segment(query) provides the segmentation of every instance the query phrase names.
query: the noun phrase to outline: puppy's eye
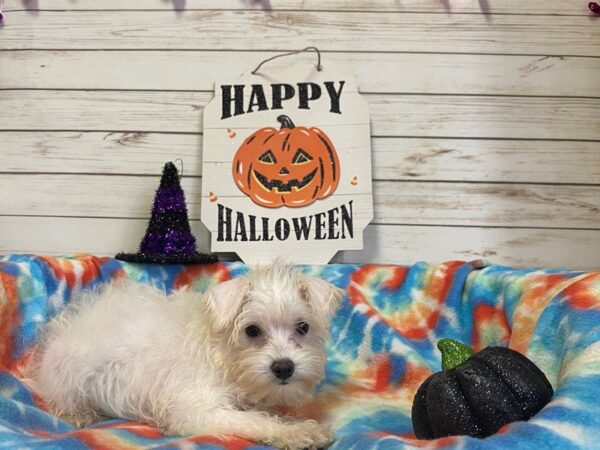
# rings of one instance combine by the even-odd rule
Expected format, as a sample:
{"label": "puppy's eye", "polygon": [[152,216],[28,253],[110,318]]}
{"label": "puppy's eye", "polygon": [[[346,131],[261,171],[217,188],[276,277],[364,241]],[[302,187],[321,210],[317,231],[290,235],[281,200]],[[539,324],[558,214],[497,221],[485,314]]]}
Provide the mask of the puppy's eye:
{"label": "puppy's eye", "polygon": [[247,336],[252,338],[259,337],[261,334],[261,330],[258,326],[254,325],[248,325],[250,326],[246,327],[245,332]]}
{"label": "puppy's eye", "polygon": [[308,333],[309,329],[309,325],[305,322],[300,322],[296,327],[296,332],[300,334],[301,335],[305,335]]}

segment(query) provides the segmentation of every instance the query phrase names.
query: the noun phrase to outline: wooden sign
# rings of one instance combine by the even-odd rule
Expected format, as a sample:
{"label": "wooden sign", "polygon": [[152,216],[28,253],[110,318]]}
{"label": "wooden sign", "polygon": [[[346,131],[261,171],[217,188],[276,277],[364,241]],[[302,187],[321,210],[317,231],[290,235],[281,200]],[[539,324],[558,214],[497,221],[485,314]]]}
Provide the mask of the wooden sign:
{"label": "wooden sign", "polygon": [[366,100],[358,93],[356,82],[351,77],[314,69],[299,76],[298,70],[269,71],[267,75],[246,75],[236,80],[218,81],[215,87],[215,98],[205,107],[204,126],[201,218],[211,233],[211,252],[236,252],[246,263],[266,263],[279,256],[293,263],[327,263],[338,250],[362,248],[363,230],[373,217],[369,114]]}

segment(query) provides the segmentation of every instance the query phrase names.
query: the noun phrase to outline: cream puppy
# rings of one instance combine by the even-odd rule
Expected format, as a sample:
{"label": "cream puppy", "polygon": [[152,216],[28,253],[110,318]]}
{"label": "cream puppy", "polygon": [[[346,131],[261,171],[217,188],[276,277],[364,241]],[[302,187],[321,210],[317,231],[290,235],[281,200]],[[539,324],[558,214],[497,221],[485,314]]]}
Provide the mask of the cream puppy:
{"label": "cream puppy", "polygon": [[330,429],[314,421],[297,421],[275,415],[271,409],[277,406],[300,404],[310,399],[317,384],[323,379],[326,356],[324,345],[328,335],[329,319],[339,304],[342,294],[340,290],[322,280],[304,275],[282,264],[276,264],[220,284],[202,296],[184,288],[168,296],[152,287],[127,281],[114,282],[98,292],[86,294],[49,323],[45,336],[37,350],[31,370],[32,385],[54,413],[80,426],[108,417],[121,417],[154,424],[170,435],[210,434],[215,435],[233,435],[282,448],[296,449],[325,446],[333,440]]}

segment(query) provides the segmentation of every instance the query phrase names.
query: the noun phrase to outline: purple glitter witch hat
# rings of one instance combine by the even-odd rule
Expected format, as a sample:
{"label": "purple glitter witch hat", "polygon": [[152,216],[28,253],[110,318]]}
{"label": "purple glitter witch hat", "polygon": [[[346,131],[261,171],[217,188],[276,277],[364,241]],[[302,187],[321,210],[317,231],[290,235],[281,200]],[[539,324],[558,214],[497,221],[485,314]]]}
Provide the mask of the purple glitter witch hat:
{"label": "purple glitter witch hat", "polygon": [[145,235],[141,242],[138,253],[120,253],[116,255],[116,259],[132,262],[145,263],[188,264],[212,263],[217,261],[216,254],[201,254],[196,251],[196,241],[190,229],[184,193],[181,187],[177,169],[171,161],[164,165],[161,181],[155,197],[150,221]]}

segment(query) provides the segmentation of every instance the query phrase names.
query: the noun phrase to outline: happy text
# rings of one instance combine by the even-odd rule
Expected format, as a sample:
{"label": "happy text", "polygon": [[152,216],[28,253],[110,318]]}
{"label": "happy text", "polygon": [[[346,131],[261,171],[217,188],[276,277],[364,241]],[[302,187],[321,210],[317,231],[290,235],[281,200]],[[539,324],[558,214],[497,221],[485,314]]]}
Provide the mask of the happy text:
{"label": "happy text", "polygon": [[340,103],[341,96],[345,81],[336,82],[332,81],[323,82],[324,90],[320,84],[309,82],[300,82],[295,85],[284,83],[276,83],[268,85],[254,84],[247,86],[243,84],[229,85],[221,85],[222,103],[222,120],[230,117],[252,112],[277,109],[283,109],[283,102],[296,101],[298,109],[310,109],[312,102],[317,101],[323,97],[323,92],[326,92],[329,103],[329,112],[341,114]]}

